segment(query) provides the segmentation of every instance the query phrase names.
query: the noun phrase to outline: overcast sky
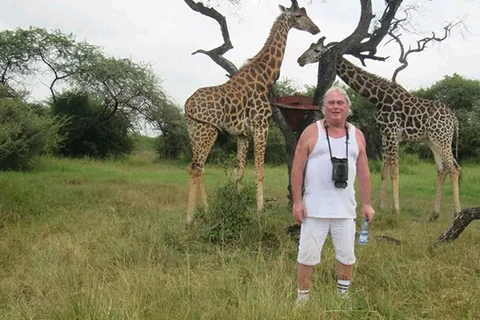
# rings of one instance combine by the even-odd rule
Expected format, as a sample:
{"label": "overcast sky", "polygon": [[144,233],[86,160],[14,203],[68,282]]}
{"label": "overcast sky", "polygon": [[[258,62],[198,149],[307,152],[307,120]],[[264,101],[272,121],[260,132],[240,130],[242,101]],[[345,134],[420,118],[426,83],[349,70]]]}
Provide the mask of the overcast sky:
{"label": "overcast sky", "polygon": [[[103,48],[105,53],[119,58],[128,57],[136,61],[151,62],[167,93],[180,105],[199,87],[221,84],[227,80],[225,71],[203,54],[190,55],[198,49],[211,49],[223,43],[218,24],[213,20],[191,10],[183,0],[109,0],[0,0],[0,29],[27,28],[31,26],[60,30],[65,33],[73,33],[78,41],[85,41]],[[421,3],[425,8],[424,16],[417,20],[419,30],[434,31],[439,35],[443,33],[442,26],[449,21],[456,21],[465,16],[469,31],[463,36],[455,29],[450,38],[441,43],[429,47],[425,52],[411,55],[409,68],[398,75],[397,81],[408,89],[416,89],[429,86],[454,72],[471,79],[480,79],[480,5],[478,0],[452,0],[448,1],[404,0],[405,4]],[[359,0],[298,0],[301,6],[305,6],[308,14],[321,30],[320,34],[314,36],[308,33],[296,30],[290,31],[280,78],[288,77],[296,81],[299,86],[316,83],[316,65],[308,65],[302,68],[296,63],[297,58],[314,42],[321,36],[327,36],[327,42],[342,40],[354,30],[359,18]],[[265,43],[274,20],[280,13],[278,5],[290,6],[290,0],[242,0],[242,7],[234,9],[224,5],[216,9],[226,16],[233,47],[225,56],[239,67],[249,58],[253,57]],[[366,70],[389,79],[397,65],[398,47],[392,43],[386,46],[379,47],[378,55],[391,57],[385,62],[368,62]],[[380,15],[385,5],[385,0],[373,0],[373,10]],[[47,89],[34,91],[38,99],[47,94]],[[358,65],[357,60],[350,60]]]}

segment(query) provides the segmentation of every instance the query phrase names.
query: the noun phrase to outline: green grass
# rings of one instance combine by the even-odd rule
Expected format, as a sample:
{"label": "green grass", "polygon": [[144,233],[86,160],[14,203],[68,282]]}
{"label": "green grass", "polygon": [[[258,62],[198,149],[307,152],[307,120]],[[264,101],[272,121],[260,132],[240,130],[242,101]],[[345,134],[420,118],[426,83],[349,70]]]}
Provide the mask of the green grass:
{"label": "green grass", "polygon": [[[294,308],[296,293],[296,260],[297,242],[284,229],[294,222],[287,208],[287,167],[267,167],[265,171],[265,196],[270,200],[257,231],[268,232],[269,238],[246,237],[234,243],[212,244],[199,238],[195,228],[186,228],[184,224],[188,193],[188,177],[185,163],[178,161],[160,161],[150,152],[144,150],[128,158],[115,161],[72,160],[49,158],[40,158],[33,173],[0,172],[0,319],[345,319],[477,319],[480,314],[480,254],[475,245],[480,241],[479,221],[473,221],[456,241],[438,246],[434,241],[451,224],[453,207],[449,179],[445,188],[441,215],[437,222],[428,222],[434,201],[436,177],[434,164],[418,161],[403,168],[400,183],[401,215],[391,216],[390,209],[378,213],[368,246],[357,248],[357,262],[349,300],[339,300],[335,295],[334,253],[330,242],[325,246],[322,263],[315,269],[310,303],[300,310]],[[461,197],[462,207],[479,206],[480,169],[471,164],[462,167]],[[231,171],[208,165],[205,174],[207,190],[211,200],[219,185],[227,181]],[[372,175],[374,204],[378,202],[380,178],[377,172]],[[375,238],[382,235],[402,240],[401,247]],[[248,166],[245,178],[246,183],[254,181],[253,167]]]}

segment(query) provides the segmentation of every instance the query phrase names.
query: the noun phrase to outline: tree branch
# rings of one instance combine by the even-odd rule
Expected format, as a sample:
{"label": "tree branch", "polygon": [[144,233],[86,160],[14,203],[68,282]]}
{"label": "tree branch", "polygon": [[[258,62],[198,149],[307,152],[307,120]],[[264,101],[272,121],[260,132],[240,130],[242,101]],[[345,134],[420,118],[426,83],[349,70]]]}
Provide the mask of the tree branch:
{"label": "tree branch", "polygon": [[[374,30],[372,34],[368,35],[368,40],[363,42],[359,42],[356,44],[349,47],[345,54],[349,54],[353,56],[358,58],[361,62],[364,67],[365,65],[365,59],[379,60],[382,61],[386,60],[389,57],[376,57],[377,47],[387,34],[390,29],[390,26],[396,14],[398,9],[402,5],[403,0],[389,0],[387,6],[383,14],[379,21],[380,23],[378,27]],[[368,54],[363,54],[363,52],[368,52]]]}
{"label": "tree branch", "polygon": [[[319,63],[318,72],[317,86],[314,97],[314,105],[321,105],[321,100],[325,92],[333,83],[336,76],[336,66],[337,58],[342,56],[356,47],[368,36],[368,30],[373,17],[371,0],[360,0],[361,6],[361,14],[359,22],[352,34],[340,42],[333,45],[329,44],[331,46],[330,50],[326,51]],[[314,120],[312,117],[316,114],[312,111],[302,126],[304,128]],[[394,1],[401,1],[399,0],[391,0]]]}
{"label": "tree branch", "polygon": [[443,242],[452,241],[456,239],[461,234],[471,221],[476,219],[480,219],[480,207],[472,207],[463,210],[457,215],[452,223],[443,233],[437,240],[439,242]]}
{"label": "tree branch", "polygon": [[450,34],[452,29],[457,26],[463,23],[463,19],[455,23],[449,22],[444,28],[444,33],[443,37],[437,37],[433,31],[432,36],[423,38],[417,41],[417,45],[415,49],[410,47],[406,52],[404,46],[400,38],[401,34],[395,34],[395,31],[401,23],[408,19],[406,18],[399,20],[395,21],[392,25],[392,27],[388,33],[397,43],[399,45],[400,49],[399,61],[401,65],[395,70],[392,76],[391,80],[395,83],[397,77],[400,72],[408,67],[408,56],[412,53],[416,53],[421,52],[425,50],[427,45],[431,42],[441,42],[445,40]]}
{"label": "tree branch", "polygon": [[223,56],[227,51],[233,48],[229,35],[227,23],[225,17],[219,13],[219,12],[212,8],[205,7],[203,3],[199,2],[195,2],[192,0],[184,0],[187,5],[193,10],[211,18],[215,20],[219,23],[221,30],[222,36],[225,42],[220,46],[210,50],[198,50],[192,53],[192,54],[202,53],[209,56],[211,59],[228,72],[227,76],[231,78],[238,70],[235,65]]}

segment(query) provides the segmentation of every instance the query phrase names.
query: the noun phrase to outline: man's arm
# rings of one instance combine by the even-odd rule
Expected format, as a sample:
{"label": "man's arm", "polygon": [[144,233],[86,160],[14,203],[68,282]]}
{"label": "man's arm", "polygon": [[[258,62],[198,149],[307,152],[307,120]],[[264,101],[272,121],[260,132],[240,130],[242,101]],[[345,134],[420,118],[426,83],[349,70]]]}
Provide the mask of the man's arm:
{"label": "man's arm", "polygon": [[303,203],[302,196],[302,191],[303,177],[304,171],[306,164],[310,151],[310,143],[311,137],[316,128],[316,124],[314,122],[315,126],[311,125],[306,128],[302,134],[297,144],[293,161],[291,173],[291,179],[290,183],[291,185],[293,205],[292,212],[295,219],[300,224],[305,216],[306,218],[306,209]]}
{"label": "man's arm", "polygon": [[371,180],[370,173],[368,165],[368,160],[366,150],[366,144],[364,136],[362,132],[357,129],[356,131],[357,143],[359,150],[359,155],[357,161],[357,172],[362,199],[362,212],[363,218],[368,217],[370,222],[370,223],[374,220],[375,212],[371,204]]}

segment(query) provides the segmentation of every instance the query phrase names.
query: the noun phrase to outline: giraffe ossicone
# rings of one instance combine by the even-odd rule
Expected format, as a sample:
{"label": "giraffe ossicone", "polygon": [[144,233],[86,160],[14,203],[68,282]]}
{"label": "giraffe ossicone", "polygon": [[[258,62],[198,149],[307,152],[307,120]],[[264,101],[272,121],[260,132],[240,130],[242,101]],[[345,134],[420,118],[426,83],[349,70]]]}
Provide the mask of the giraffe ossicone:
{"label": "giraffe ossicone", "polygon": [[249,139],[253,136],[255,157],[255,165],[257,188],[257,208],[260,212],[263,208],[264,153],[268,134],[268,120],[272,113],[269,97],[273,86],[279,77],[289,30],[293,28],[315,34],[320,33],[319,29],[308,16],[305,9],[298,6],[297,0],[292,0],[291,8],[286,8],[280,5],[281,13],[274,22],[267,40],[261,50],[243,66],[239,70],[232,78],[223,84],[218,86],[200,88],[191,96],[187,100],[185,104],[185,113],[188,131],[192,147],[192,158],[187,170],[189,174],[189,197],[187,211],[187,223],[191,223],[197,200],[197,192],[199,192],[204,207],[208,207],[204,181],[204,169],[205,163],[220,129],[237,136],[237,165],[234,171],[234,178],[238,186],[244,175]]}
{"label": "giraffe ossicone", "polygon": [[[375,104],[378,110],[376,120],[382,134],[382,144],[383,156],[381,176],[380,208],[384,207],[386,195],[388,174],[390,175],[393,185],[393,213],[398,213],[400,209],[399,196],[399,168],[398,159],[399,144],[403,141],[417,142],[426,141],[433,152],[437,168],[437,186],[435,204],[431,220],[437,219],[440,211],[443,186],[447,175],[451,177],[454,203],[454,214],[457,215],[461,210],[459,195],[459,177],[461,169],[457,161],[459,128],[458,120],[452,111],[441,102],[424,99],[414,96],[401,86],[393,82],[370,73],[355,65],[342,57],[337,58],[336,73],[348,86]],[[325,38],[321,37],[316,43],[312,43],[308,49],[297,59],[300,66],[312,63],[318,62],[329,47],[324,45]],[[457,152],[453,155],[452,143],[455,136]]]}

